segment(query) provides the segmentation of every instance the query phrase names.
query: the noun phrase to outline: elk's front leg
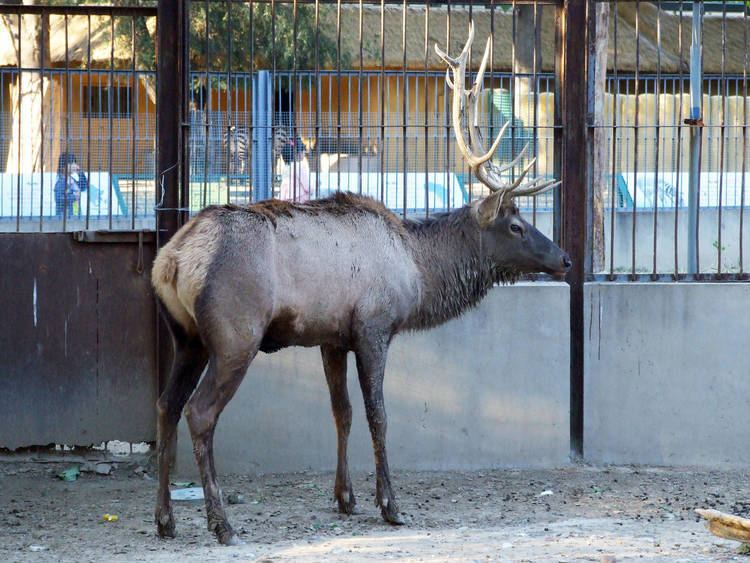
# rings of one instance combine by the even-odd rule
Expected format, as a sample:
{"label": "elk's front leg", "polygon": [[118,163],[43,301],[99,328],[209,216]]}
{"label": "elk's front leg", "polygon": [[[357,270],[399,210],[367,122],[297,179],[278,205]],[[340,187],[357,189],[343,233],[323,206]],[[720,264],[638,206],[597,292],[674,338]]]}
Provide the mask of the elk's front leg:
{"label": "elk's front leg", "polygon": [[347,351],[329,346],[321,346],[324,369],[330,393],[332,409],[337,431],[337,467],[334,491],[334,495],[338,503],[339,511],[345,514],[352,514],[356,504],[348,468],[347,453],[347,446],[352,420],[352,410],[348,394],[347,383]]}
{"label": "elk's front leg", "polygon": [[382,333],[369,333],[360,337],[356,352],[358,373],[373,443],[376,469],[376,504],[380,507],[383,518],[391,524],[400,525],[406,523],[400,513],[391,484],[385,445],[387,424],[383,393],[384,372],[390,335]]}

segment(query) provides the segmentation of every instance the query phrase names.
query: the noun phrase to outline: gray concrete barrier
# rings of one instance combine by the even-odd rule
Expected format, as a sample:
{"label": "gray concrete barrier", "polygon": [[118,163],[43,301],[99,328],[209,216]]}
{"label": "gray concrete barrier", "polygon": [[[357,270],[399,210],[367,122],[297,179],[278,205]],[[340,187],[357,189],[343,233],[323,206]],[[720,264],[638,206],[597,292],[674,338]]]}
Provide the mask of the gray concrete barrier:
{"label": "gray concrete barrier", "polygon": [[631,463],[665,465],[747,466],[750,462],[747,422],[750,411],[750,284],[732,283],[651,283],[641,284],[593,283],[586,286],[585,458],[594,463]]}

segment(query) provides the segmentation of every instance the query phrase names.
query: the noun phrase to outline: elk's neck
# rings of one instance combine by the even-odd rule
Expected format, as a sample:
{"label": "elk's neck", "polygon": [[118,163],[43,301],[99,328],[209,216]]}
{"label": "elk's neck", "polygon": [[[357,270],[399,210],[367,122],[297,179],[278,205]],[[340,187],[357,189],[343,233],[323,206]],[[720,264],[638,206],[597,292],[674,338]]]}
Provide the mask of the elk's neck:
{"label": "elk's neck", "polygon": [[422,221],[406,221],[405,225],[410,235],[411,251],[422,276],[422,293],[405,328],[416,330],[431,328],[455,317],[474,306],[485,296],[495,283],[512,283],[518,277],[515,272],[496,267],[483,250],[478,227],[469,206],[452,212]]}

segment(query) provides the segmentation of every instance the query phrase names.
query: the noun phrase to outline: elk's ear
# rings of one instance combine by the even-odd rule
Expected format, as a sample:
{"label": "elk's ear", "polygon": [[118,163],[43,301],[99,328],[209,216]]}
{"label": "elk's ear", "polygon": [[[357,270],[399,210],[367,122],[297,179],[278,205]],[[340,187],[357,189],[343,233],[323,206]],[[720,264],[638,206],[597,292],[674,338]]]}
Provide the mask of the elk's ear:
{"label": "elk's ear", "polygon": [[496,192],[477,202],[475,207],[480,228],[484,229],[491,225],[500,213],[503,199],[503,192]]}

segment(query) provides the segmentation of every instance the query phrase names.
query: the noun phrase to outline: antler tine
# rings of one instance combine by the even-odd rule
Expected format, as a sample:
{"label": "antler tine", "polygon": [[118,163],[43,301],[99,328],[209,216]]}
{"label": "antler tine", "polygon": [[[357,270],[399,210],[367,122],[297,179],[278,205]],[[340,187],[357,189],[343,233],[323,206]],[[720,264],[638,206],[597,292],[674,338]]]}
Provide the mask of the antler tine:
{"label": "antler tine", "polygon": [[561,180],[549,180],[537,186],[515,190],[513,193],[513,197],[532,196],[540,195],[562,184]]}
{"label": "antler tine", "polygon": [[438,46],[436,42],[434,46],[437,55],[453,69],[461,65],[462,59],[464,63],[468,56],[474,36],[474,29],[473,22],[470,22],[469,27],[469,32],[467,41],[460,55],[456,58],[451,57]]}
{"label": "antler tine", "polygon": [[484,54],[473,86],[469,93],[469,128],[472,145],[475,145],[479,152],[485,155],[479,158],[484,162],[489,161],[495,153],[506,130],[507,124],[500,131],[491,146],[489,151],[485,151],[481,136],[478,131],[478,119],[480,94],[483,90],[483,79],[489,58],[491,46],[491,38],[488,38]]}
{"label": "antler tine", "polygon": [[[466,160],[470,167],[476,167],[490,160],[495,148],[500,144],[498,139],[493,145],[493,149],[485,154],[477,155],[472,149],[472,143],[466,143],[461,122],[462,108],[467,102],[466,97],[471,96],[479,89],[475,86],[470,91],[464,90],[465,77],[470,48],[474,37],[474,30],[473,23],[470,23],[468,39],[460,55],[455,59],[449,56],[435,44],[436,53],[448,64],[453,74],[453,80],[447,83],[453,92],[452,99],[452,123],[458,149]],[[489,55],[489,42],[485,52],[483,66],[486,67],[486,60]],[[468,105],[471,110],[471,100],[468,100]]]}
{"label": "antler tine", "polygon": [[[497,173],[500,174],[507,171],[512,169],[517,165],[519,161],[521,161],[529,147],[529,143],[527,143],[517,156],[508,164],[497,167]],[[505,123],[507,127],[507,124],[511,122],[509,121]]]}

